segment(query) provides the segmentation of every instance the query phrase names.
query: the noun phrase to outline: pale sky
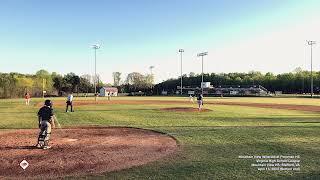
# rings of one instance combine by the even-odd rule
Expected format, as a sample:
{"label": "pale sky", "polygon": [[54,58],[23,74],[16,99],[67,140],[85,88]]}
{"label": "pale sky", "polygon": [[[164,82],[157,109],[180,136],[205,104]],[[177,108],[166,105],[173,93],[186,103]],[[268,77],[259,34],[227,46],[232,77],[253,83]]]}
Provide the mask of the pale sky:
{"label": "pale sky", "polygon": [[[149,73],[148,66],[155,66],[154,72],[157,82],[180,76],[180,57],[177,49],[183,48],[185,52],[183,56],[183,74],[191,72],[201,73],[201,60],[195,56],[200,52],[208,50],[208,55],[204,59],[204,72],[247,72],[252,70],[279,73],[292,71],[297,67],[310,70],[310,49],[305,40],[314,40],[320,42],[320,1],[312,0],[301,1],[295,0],[241,0],[237,1],[229,0],[160,0],[149,1],[145,0],[125,0],[120,2],[115,0],[95,1],[48,1],[32,0],[28,1],[16,0],[1,0],[0,5],[0,72],[10,72],[33,73],[40,69],[65,74],[69,72],[74,72],[78,74],[94,74],[94,55],[90,45],[96,42],[101,43],[101,48],[98,52],[98,72],[105,83],[112,83],[112,72],[118,71],[125,75],[131,72]],[[320,44],[314,46],[314,70],[320,70]]]}

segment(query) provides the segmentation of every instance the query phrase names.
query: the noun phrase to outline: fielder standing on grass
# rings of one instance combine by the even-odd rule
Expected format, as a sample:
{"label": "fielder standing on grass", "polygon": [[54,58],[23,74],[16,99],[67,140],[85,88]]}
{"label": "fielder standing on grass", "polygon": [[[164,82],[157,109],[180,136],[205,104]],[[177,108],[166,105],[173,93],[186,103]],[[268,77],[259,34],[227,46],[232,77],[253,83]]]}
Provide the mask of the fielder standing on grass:
{"label": "fielder standing on grass", "polygon": [[107,97],[108,95],[108,101],[110,101],[111,97],[111,93],[109,91]]}
{"label": "fielder standing on grass", "polygon": [[54,116],[52,107],[52,103],[51,100],[45,100],[45,103],[43,107],[42,106],[38,112],[38,120],[40,131],[38,138],[38,142],[36,146],[38,148],[44,149],[48,149],[52,147],[50,145],[49,147],[49,143],[51,132],[51,127],[54,128],[55,128],[55,124],[53,116]]}
{"label": "fielder standing on grass", "polygon": [[67,113],[70,105],[71,108],[71,112],[75,112],[73,110],[73,93],[72,92],[68,95],[66,103],[66,111]]}
{"label": "fielder standing on grass", "polygon": [[27,91],[25,94],[25,104],[28,105],[30,104],[30,99],[31,97],[29,93]]}

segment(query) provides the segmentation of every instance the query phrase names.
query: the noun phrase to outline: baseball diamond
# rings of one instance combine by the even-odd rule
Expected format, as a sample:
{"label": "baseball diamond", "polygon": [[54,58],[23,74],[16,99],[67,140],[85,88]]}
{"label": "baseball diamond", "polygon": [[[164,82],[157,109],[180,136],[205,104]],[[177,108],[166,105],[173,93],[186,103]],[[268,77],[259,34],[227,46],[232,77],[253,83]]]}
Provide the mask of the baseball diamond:
{"label": "baseball diamond", "polygon": [[5,179],[64,179],[77,180],[87,179],[138,180],[190,180],[263,180],[320,179],[320,0],[262,0],[189,0],[127,0],[77,1],[1,0],[0,8],[0,180]]}
{"label": "baseball diamond", "polygon": [[[88,175],[120,170],[149,163],[166,156],[172,156],[177,149],[178,145],[175,139],[165,134],[141,129],[133,128],[110,127],[106,128],[100,127],[70,127],[56,130],[52,137],[52,143],[53,148],[47,151],[40,150],[33,146],[35,133],[36,135],[38,130],[11,130],[1,133],[0,140],[0,156],[2,157],[0,161],[0,178],[55,178],[59,177]],[[17,167],[21,158],[25,159],[30,165],[26,170]],[[18,140],[23,138],[23,142]]]}
{"label": "baseball diamond", "polygon": [[[247,171],[240,176],[258,178],[261,175],[271,177],[284,176],[279,172],[261,171],[259,176],[250,165],[250,161],[237,158],[244,155],[285,156],[300,155],[303,166],[298,173],[294,171],[288,171],[285,177],[317,177],[318,159],[313,158],[319,156],[318,151],[309,150],[319,148],[318,118],[320,110],[319,104],[312,99],[287,98],[205,98],[202,110],[198,111],[198,104],[190,102],[188,97],[117,97],[110,101],[105,97],[96,102],[93,98],[79,98],[74,102],[77,107],[77,113],[65,113],[65,98],[51,98],[55,113],[62,128],[52,129],[50,143],[52,147],[48,150],[38,149],[34,147],[39,130],[35,128],[37,124],[35,112],[43,105],[42,99],[34,99],[26,109],[22,99],[10,100],[0,100],[1,127],[0,136],[0,157],[0,177],[9,177],[18,179],[22,177],[37,178],[56,177],[91,178],[112,177],[118,179],[155,177],[159,178],[165,174],[170,178],[184,179],[192,175],[204,178],[218,173],[220,177],[231,178],[232,174],[226,173],[230,167],[234,168],[233,172]],[[30,165],[24,170],[18,166],[22,160],[26,160]],[[192,164],[194,170],[200,168],[205,174],[194,175],[198,172],[185,167]],[[184,174],[179,174],[180,169]],[[24,119],[19,118],[22,114]]]}

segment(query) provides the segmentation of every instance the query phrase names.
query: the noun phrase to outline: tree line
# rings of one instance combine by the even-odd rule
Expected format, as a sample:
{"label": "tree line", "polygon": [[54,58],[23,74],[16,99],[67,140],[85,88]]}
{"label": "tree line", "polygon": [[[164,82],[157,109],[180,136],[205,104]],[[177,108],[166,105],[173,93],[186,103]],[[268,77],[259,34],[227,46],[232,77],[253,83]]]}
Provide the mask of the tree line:
{"label": "tree line", "polygon": [[[45,90],[47,95],[62,96],[69,92],[80,93],[94,93],[94,78],[97,79],[97,93],[102,86],[112,86],[117,87],[120,93],[142,92],[148,95],[155,95],[160,94],[162,90],[168,91],[170,93],[174,93],[180,85],[180,77],[175,79],[169,79],[154,86],[154,77],[151,73],[146,75],[136,72],[129,73],[124,80],[121,80],[121,72],[113,72],[113,83],[103,83],[98,75],[96,78],[90,75],[83,75],[79,76],[74,73],[70,73],[63,75],[54,72],[50,73],[45,70],[40,70],[33,74],[9,73],[0,73],[0,98],[10,98],[23,97],[26,92],[29,92],[32,96],[37,97],[42,96],[42,91]],[[272,92],[277,91],[281,91],[284,93],[297,93],[301,94],[306,93],[310,93],[311,75],[310,71],[306,71],[298,68],[292,72],[279,74],[274,74],[269,72],[264,74],[257,71],[253,71],[246,73],[208,73],[204,74],[204,82],[210,82],[215,87],[229,85],[260,85]],[[201,82],[201,74],[196,74],[192,72],[187,75],[183,75],[183,87],[199,87]],[[313,72],[314,86],[314,93],[320,93],[320,72]]]}
{"label": "tree line", "polygon": [[46,96],[62,96],[66,94],[71,92],[78,93],[94,93],[94,87],[96,83],[98,93],[99,89],[105,86],[113,86],[118,88],[119,92],[126,93],[138,91],[149,92],[152,88],[154,79],[153,75],[149,74],[145,75],[135,72],[129,73],[124,81],[121,81],[121,72],[112,72],[114,84],[108,83],[103,83],[99,75],[96,77],[87,74],[79,76],[72,72],[65,75],[62,75],[55,72],[50,73],[45,70],[40,70],[33,74],[9,73],[0,73],[0,98],[12,98],[23,97],[25,93],[29,93],[34,97],[38,97],[42,96],[44,90]]}
{"label": "tree line", "polygon": [[[278,74],[277,75],[270,72],[264,74],[260,72],[256,71],[252,71],[247,73],[209,73],[204,74],[204,82],[210,82],[215,87],[229,85],[260,85],[264,87],[271,92],[277,91],[281,91],[284,93],[298,93],[296,94],[310,93],[311,87],[311,75],[310,71],[305,71],[300,68],[296,68],[293,72]],[[154,87],[155,93],[156,91],[158,95],[163,90],[173,93],[177,90],[177,86],[180,86],[180,77],[176,79],[170,79],[156,85]],[[192,72],[188,75],[183,75],[183,87],[200,87],[201,81],[201,74],[196,74]],[[313,72],[314,93],[320,93],[320,72]]]}
{"label": "tree line", "polygon": [[51,73],[45,70],[40,70],[33,74],[9,73],[0,73],[0,98],[10,98],[23,97],[26,92],[30,93],[32,96],[41,97],[44,90],[46,95],[61,95],[68,92],[92,92],[93,86],[91,82],[91,78],[89,75],[79,76],[73,73],[70,73],[66,75],[61,75],[55,72]]}

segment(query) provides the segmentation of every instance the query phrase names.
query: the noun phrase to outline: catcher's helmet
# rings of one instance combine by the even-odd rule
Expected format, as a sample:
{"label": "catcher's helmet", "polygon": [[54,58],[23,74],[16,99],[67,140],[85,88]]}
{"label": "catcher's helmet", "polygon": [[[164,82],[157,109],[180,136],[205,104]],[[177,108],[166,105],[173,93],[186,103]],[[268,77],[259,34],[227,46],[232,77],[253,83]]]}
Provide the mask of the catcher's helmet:
{"label": "catcher's helmet", "polygon": [[51,100],[47,99],[47,101],[46,99],[44,104],[47,106],[52,106],[52,104]]}

